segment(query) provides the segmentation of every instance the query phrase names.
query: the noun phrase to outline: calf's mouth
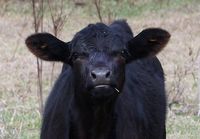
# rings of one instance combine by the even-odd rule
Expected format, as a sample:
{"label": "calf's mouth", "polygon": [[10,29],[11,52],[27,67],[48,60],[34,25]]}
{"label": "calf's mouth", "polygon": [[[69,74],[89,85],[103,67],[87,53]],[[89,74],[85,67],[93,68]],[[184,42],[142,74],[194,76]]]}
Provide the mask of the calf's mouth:
{"label": "calf's mouth", "polygon": [[91,96],[95,98],[104,98],[114,96],[116,96],[120,94],[120,92],[116,85],[108,84],[97,84],[99,85],[94,85],[89,87],[88,89],[90,93]]}

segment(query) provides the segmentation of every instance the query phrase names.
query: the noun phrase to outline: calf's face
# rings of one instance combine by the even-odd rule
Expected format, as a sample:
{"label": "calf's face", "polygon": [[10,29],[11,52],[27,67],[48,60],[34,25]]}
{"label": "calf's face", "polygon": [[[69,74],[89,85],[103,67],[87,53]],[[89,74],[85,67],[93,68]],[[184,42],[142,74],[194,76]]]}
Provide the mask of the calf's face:
{"label": "calf's face", "polygon": [[89,27],[79,32],[71,42],[71,52],[70,61],[73,68],[75,80],[75,86],[76,92],[79,92],[80,89],[82,93],[86,93],[96,98],[99,97],[105,97],[109,96],[116,95],[122,91],[124,80],[124,76],[125,72],[124,71],[126,60],[125,53],[126,49],[125,45],[119,36],[113,34],[113,33],[106,25],[101,25],[102,28],[98,28],[94,25],[90,25]]}
{"label": "calf's face", "polygon": [[125,64],[130,62],[136,59],[145,57],[149,56],[153,56],[159,52],[167,43],[170,37],[169,33],[167,31],[157,28],[153,28],[147,29],[143,31],[135,37],[133,37],[130,41],[126,42],[124,40],[122,34],[117,33],[110,28],[110,27],[100,23],[94,25],[90,25],[79,32],[75,36],[70,42],[66,43],[47,33],[42,33],[34,34],[30,36],[26,39],[26,44],[31,52],[38,57],[44,60],[53,61],[60,61],[67,64],[71,65],[74,75],[74,86],[76,94],[81,96],[86,95],[90,96],[93,98],[108,98],[112,96],[115,96],[122,92],[123,87],[125,79]]}

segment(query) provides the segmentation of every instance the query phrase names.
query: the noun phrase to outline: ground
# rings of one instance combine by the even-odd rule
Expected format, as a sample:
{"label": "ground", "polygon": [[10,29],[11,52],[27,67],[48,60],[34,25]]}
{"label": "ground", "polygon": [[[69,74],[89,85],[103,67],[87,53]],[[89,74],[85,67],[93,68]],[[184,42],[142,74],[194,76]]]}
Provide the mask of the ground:
{"label": "ground", "polygon": [[[167,122],[167,139],[198,139],[200,131],[200,119],[197,115],[198,104],[197,83],[197,71],[196,56],[197,52],[200,47],[200,3],[194,3],[190,4],[187,4],[180,7],[166,10],[166,7],[164,10],[160,9],[159,12],[145,13],[140,16],[127,17],[127,21],[136,35],[138,33],[143,29],[149,27],[160,27],[168,30],[171,34],[171,39],[168,45],[158,56],[162,64],[165,71],[167,96],[170,104],[173,100],[180,100],[180,103],[172,103],[174,105],[168,109]],[[37,79],[36,58],[29,52],[25,46],[24,41],[27,36],[34,32],[33,27],[31,13],[23,14],[23,17],[17,13],[10,12],[2,13],[0,11],[0,80],[1,78],[0,87],[0,139],[35,139],[39,138],[39,134],[41,119],[39,108],[37,89]],[[67,41],[71,39],[75,33],[88,24],[93,23],[98,21],[98,18],[93,18],[84,15],[80,17],[77,11],[65,24],[59,38],[63,39]],[[44,100],[51,89],[51,70],[52,64],[47,62],[43,62],[43,86]],[[61,63],[56,63],[54,74],[54,81],[60,71]],[[48,32],[51,32],[50,22],[46,20],[44,30]],[[179,92],[177,94],[173,92]]]}

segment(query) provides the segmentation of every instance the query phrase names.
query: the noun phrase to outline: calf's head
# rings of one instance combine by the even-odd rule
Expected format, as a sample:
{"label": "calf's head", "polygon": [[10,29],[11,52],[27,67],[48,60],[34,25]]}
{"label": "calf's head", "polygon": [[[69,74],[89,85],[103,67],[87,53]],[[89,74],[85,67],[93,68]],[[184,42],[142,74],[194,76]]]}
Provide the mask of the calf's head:
{"label": "calf's head", "polygon": [[171,35],[166,31],[162,29],[157,28],[153,28],[145,29],[135,37],[130,34],[131,38],[127,42],[124,34],[115,30],[109,26],[101,23],[96,24],[92,24],[88,26],[76,34],[72,40],[72,41],[66,43],[58,39],[52,35],[47,33],[40,33],[34,34],[30,36],[26,39],[26,44],[31,52],[36,56],[44,60],[51,61],[58,61],[62,62],[71,66],[74,74],[74,86],[76,95],[82,96],[86,95],[97,99],[104,98],[108,98],[112,96],[116,96],[122,92],[123,87],[125,79],[125,65],[130,62],[137,59],[155,55],[161,50],[162,50],[167,43]]}

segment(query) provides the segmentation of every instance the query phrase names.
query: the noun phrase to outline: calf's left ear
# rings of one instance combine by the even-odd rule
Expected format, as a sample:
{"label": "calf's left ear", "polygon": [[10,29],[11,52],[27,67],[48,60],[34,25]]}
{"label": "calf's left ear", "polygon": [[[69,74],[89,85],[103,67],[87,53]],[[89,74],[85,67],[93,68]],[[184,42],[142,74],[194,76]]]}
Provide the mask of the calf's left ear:
{"label": "calf's left ear", "polygon": [[155,55],[159,52],[165,47],[168,42],[170,38],[170,34],[165,30],[158,28],[149,28],[144,30],[131,40],[128,43],[128,49],[131,55],[131,60],[135,59],[142,58],[150,56],[154,56]]}
{"label": "calf's left ear", "polygon": [[62,41],[58,39],[54,36],[48,33],[37,33],[28,37],[25,42],[28,48],[34,55],[43,60],[52,61],[57,61],[66,62],[70,54],[69,44]]}

